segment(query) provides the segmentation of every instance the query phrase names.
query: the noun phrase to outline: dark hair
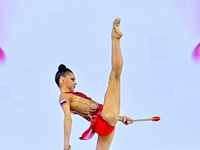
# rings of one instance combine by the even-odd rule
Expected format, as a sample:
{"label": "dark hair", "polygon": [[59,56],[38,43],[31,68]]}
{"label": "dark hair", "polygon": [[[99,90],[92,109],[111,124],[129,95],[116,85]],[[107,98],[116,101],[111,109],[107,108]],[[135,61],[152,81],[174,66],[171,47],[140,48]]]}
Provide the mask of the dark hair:
{"label": "dark hair", "polygon": [[61,76],[66,77],[66,73],[68,72],[73,73],[69,68],[65,68],[67,67],[63,64],[60,64],[58,68],[58,70],[55,76],[55,81],[59,88],[59,80]]}

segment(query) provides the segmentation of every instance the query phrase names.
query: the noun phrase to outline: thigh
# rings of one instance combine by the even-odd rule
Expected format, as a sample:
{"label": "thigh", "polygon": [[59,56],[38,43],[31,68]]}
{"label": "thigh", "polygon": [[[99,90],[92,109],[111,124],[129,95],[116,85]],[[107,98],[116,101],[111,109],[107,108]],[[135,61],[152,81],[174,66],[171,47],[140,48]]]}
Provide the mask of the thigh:
{"label": "thigh", "polygon": [[98,135],[97,147],[96,150],[108,150],[112,141],[114,136],[115,130],[114,130],[108,135],[104,136]]}
{"label": "thigh", "polygon": [[115,125],[117,121],[119,116],[120,106],[120,78],[116,77],[114,72],[111,72],[109,80],[108,88],[106,94],[105,93],[104,106],[102,111],[102,115],[105,120],[112,126],[114,126]]}

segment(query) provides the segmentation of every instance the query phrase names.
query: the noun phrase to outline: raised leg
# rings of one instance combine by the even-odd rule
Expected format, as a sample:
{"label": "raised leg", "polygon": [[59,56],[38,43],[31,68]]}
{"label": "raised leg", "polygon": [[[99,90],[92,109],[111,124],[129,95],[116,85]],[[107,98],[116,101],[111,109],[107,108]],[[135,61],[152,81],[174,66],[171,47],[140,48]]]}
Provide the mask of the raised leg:
{"label": "raised leg", "polygon": [[120,45],[119,41],[122,36],[122,34],[119,30],[118,28],[120,23],[120,19],[118,18],[116,19],[115,19],[113,23],[112,36],[112,69],[110,75],[108,88],[106,94],[105,93],[104,106],[102,111],[102,115],[106,122],[112,126],[115,126],[117,122],[119,117],[120,107],[120,79],[123,63],[123,61],[121,53]]}

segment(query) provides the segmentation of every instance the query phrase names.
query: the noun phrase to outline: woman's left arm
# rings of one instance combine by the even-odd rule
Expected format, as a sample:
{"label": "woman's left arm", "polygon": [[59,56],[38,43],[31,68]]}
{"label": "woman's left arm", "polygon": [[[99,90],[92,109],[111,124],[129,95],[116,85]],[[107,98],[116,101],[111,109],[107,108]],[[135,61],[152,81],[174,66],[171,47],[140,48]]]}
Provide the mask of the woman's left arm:
{"label": "woman's left arm", "polygon": [[119,121],[120,121],[126,125],[132,124],[133,123],[133,119],[130,118],[125,116],[119,116],[118,122]]}

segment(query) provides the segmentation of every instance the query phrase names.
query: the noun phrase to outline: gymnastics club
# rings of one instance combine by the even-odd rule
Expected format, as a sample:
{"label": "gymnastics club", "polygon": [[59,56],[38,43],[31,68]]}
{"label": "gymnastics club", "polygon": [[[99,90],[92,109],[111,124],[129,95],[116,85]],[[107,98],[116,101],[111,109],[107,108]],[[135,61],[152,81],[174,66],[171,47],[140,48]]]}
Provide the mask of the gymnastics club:
{"label": "gymnastics club", "polygon": [[[156,116],[151,118],[145,119],[141,119],[133,120],[133,122],[144,121],[159,121],[160,119],[160,117],[158,116]],[[127,124],[127,121],[124,122]]]}
{"label": "gymnastics club", "polygon": [[156,116],[151,118],[145,119],[141,119],[133,120],[133,122],[144,121],[159,121],[160,119],[160,117]]}

